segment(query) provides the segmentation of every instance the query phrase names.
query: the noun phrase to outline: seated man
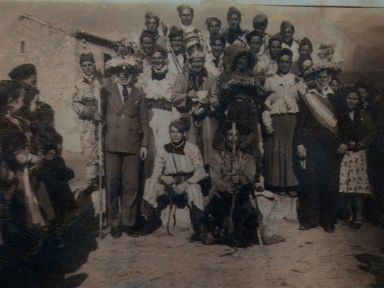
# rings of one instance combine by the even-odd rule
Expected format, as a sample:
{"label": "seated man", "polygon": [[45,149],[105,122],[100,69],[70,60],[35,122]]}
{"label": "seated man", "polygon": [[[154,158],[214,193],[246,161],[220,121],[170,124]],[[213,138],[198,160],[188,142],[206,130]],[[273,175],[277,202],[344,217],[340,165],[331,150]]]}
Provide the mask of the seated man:
{"label": "seated man", "polygon": [[[190,217],[195,233],[192,239],[199,239],[202,224],[204,205],[203,196],[199,182],[207,177],[204,168],[202,157],[198,147],[186,141],[186,133],[188,129],[187,121],[183,119],[171,122],[169,129],[171,143],[164,145],[163,149],[156,155],[153,173],[151,177],[146,181],[141,209],[144,225],[141,232],[145,234],[151,233],[161,225],[160,212],[169,204],[174,204],[183,206],[185,201],[190,210]],[[163,201],[165,197],[166,205],[162,205]]]}
{"label": "seated man", "polygon": [[[258,243],[258,237],[259,219],[261,215],[258,211],[252,204],[249,197],[254,192],[254,181],[256,173],[256,167],[254,157],[250,154],[246,153],[239,149],[240,139],[241,134],[246,134],[246,128],[239,124],[234,122],[228,122],[223,128],[225,136],[225,149],[212,155],[212,160],[211,173],[213,188],[212,187],[213,196],[205,211],[205,222],[207,230],[213,234],[215,241],[211,242],[207,242],[203,241],[204,244],[213,244],[213,242],[229,244],[243,247],[253,243]],[[233,203],[233,197],[235,197],[235,202]]]}

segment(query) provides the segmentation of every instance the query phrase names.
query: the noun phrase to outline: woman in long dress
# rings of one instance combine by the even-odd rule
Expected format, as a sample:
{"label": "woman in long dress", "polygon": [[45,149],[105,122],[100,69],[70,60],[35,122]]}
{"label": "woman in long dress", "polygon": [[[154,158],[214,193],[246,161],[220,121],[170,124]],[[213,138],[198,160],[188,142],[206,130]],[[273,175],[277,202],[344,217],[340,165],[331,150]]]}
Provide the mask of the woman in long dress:
{"label": "woman in long dress", "polygon": [[[339,185],[339,192],[346,196],[345,202],[347,211],[352,228],[360,228],[363,223],[363,203],[364,197],[372,194],[371,187],[368,179],[367,154],[367,149],[374,138],[375,134],[375,128],[372,117],[366,110],[360,108],[360,98],[357,91],[353,89],[346,94],[344,111],[339,115],[339,133],[342,143],[338,149],[345,154],[341,163]],[[354,205],[355,209],[352,209]]]}
{"label": "woman in long dress", "polygon": [[267,109],[262,115],[270,114],[270,121],[266,121],[265,117],[263,117],[265,129],[267,134],[264,138],[265,163],[264,174],[265,185],[272,191],[276,193],[283,194],[287,193],[292,196],[296,196],[298,183],[294,170],[293,159],[294,151],[293,146],[295,131],[297,120],[297,115],[299,112],[298,102],[300,94],[305,93],[305,85],[297,76],[290,72],[292,59],[292,53],[289,49],[283,48],[278,57],[278,72],[271,77],[266,79],[264,87],[270,94],[265,102]]}

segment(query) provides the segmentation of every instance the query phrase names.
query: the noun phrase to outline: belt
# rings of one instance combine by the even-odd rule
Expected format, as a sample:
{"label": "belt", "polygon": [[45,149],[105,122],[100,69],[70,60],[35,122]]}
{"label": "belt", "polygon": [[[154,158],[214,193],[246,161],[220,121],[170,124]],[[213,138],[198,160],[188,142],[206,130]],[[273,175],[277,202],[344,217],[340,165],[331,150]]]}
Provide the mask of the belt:
{"label": "belt", "polygon": [[255,106],[259,105],[258,104],[257,100],[246,98],[237,98],[236,97],[235,102],[242,102],[254,105]]}
{"label": "belt", "polygon": [[168,111],[172,111],[172,103],[167,100],[161,99],[147,99],[148,108],[153,109],[159,109]]}

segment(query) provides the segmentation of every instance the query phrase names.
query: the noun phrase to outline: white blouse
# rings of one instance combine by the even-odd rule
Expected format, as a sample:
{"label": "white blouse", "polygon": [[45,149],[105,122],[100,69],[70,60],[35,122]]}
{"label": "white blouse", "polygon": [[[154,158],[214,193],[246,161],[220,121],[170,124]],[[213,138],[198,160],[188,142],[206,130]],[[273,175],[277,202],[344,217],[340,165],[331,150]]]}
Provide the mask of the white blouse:
{"label": "white blouse", "polygon": [[277,114],[294,113],[298,113],[299,111],[298,105],[299,95],[298,93],[305,93],[306,88],[304,82],[293,73],[289,73],[284,75],[276,74],[271,77],[267,78],[265,82],[265,90],[268,92],[272,92],[266,99],[265,103],[269,110],[271,115]]}

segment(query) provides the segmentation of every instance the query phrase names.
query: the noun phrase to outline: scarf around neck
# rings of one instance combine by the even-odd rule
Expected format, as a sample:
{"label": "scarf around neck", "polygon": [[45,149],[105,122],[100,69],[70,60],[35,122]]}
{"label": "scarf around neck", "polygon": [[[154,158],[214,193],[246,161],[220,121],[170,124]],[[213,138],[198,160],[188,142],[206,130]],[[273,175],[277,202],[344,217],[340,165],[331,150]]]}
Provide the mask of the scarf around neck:
{"label": "scarf around neck", "polygon": [[164,150],[165,148],[166,152],[171,153],[182,155],[185,155],[184,150],[186,142],[186,141],[184,138],[179,144],[169,143],[165,145],[164,146]]}
{"label": "scarf around neck", "polygon": [[151,72],[151,74],[152,80],[158,80],[160,81],[166,78],[167,72],[168,74],[168,69],[167,65],[165,65],[159,70],[155,69],[157,68],[152,67]]}
{"label": "scarf around neck", "polygon": [[84,82],[91,83],[95,80],[96,76],[96,74],[89,75],[89,76],[83,73],[83,79],[86,81]]}
{"label": "scarf around neck", "polygon": [[193,90],[198,91],[201,89],[204,82],[204,78],[207,77],[208,77],[208,73],[205,67],[204,66],[200,72],[195,72],[191,69],[189,69],[188,78],[189,86],[190,90]]}

